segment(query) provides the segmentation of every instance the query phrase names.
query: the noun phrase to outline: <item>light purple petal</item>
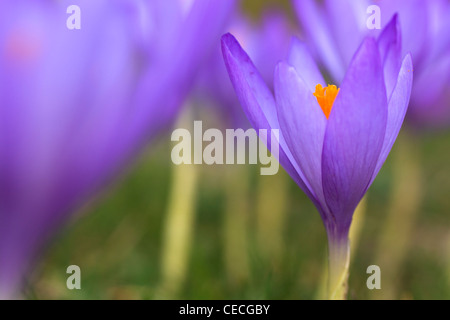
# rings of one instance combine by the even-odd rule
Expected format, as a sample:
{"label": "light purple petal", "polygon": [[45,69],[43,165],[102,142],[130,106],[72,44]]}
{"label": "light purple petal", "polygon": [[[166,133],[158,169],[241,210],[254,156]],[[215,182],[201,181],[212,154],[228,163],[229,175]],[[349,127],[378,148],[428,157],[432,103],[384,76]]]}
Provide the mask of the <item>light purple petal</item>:
{"label": "light purple petal", "polygon": [[255,67],[250,59],[241,47],[235,38],[231,34],[227,34],[222,37],[222,50],[229,75],[239,99],[249,119],[254,126],[256,130],[274,128],[279,128],[276,112],[274,98],[261,76],[259,72]]}
{"label": "light purple petal", "polygon": [[322,160],[322,171],[324,194],[329,208],[338,223],[345,226],[349,226],[353,212],[362,197],[371,179],[378,160],[383,143],[386,130],[387,112],[387,101],[381,61],[376,41],[372,38],[366,38],[355,55],[337,96],[329,118],[325,136]]}
{"label": "light purple petal", "polygon": [[399,73],[396,85],[388,105],[388,115],[386,128],[386,132],[381,152],[372,178],[370,184],[371,184],[380,170],[386,159],[398,135],[407,111],[410,97],[413,80],[413,68],[411,56],[407,55],[404,59]]}
{"label": "light purple petal", "polygon": [[[222,48],[226,66],[237,95],[246,115],[253,127],[257,130],[264,129],[268,130],[273,129],[280,129],[276,109],[274,97],[263,80],[260,74],[248,56],[243,50],[235,38],[231,34],[227,34],[222,37]],[[314,198],[306,185],[301,175],[301,171],[296,164],[291,153],[287,147],[281,132],[279,146],[280,144],[279,160],[281,164],[299,186],[310,198]]]}
{"label": "light purple petal", "polygon": [[389,23],[383,30],[378,40],[378,44],[380,52],[381,59],[384,66],[384,75],[386,86],[387,97],[389,99],[396,84],[401,64],[402,64],[401,57],[401,37],[400,26],[397,15],[394,16]]}
{"label": "light purple petal", "polygon": [[326,118],[316,99],[306,84],[297,74],[294,68],[284,62],[280,62],[277,67],[275,73],[275,93],[281,130],[288,147],[291,151],[296,162],[302,171],[306,180],[311,187],[318,200],[326,207],[323,195],[322,184],[321,163],[323,143],[327,119]]}
{"label": "light purple petal", "polygon": [[295,68],[296,72],[303,80],[310,91],[315,92],[315,87],[318,83],[325,87],[326,85],[322,75],[316,63],[310,53],[308,48],[305,43],[302,42],[295,37],[293,37],[291,42],[291,46],[289,52],[288,63]]}

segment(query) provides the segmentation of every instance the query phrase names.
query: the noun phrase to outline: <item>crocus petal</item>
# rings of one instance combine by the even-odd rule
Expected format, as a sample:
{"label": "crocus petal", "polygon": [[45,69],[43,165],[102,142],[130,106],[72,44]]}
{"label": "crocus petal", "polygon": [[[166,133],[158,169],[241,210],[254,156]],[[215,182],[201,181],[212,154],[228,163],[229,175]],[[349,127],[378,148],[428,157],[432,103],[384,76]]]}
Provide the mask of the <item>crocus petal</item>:
{"label": "crocus petal", "polygon": [[328,22],[323,13],[319,9],[314,0],[295,0],[294,3],[297,15],[302,23],[303,28],[307,35],[308,40],[312,42],[317,49],[317,53],[325,64],[327,68],[331,73],[336,81],[340,81],[343,77],[345,73],[345,66],[337,53],[338,51],[336,42],[331,33]]}
{"label": "crocus petal", "polygon": [[325,82],[321,73],[316,63],[310,53],[305,43],[302,42],[295,37],[293,37],[291,41],[291,46],[289,51],[288,62],[290,65],[294,67],[297,73],[303,80],[310,91],[314,92],[316,84],[320,84],[325,87]]}
{"label": "crocus petal", "polygon": [[324,193],[329,208],[336,220],[345,227],[349,227],[353,212],[363,195],[372,177],[383,143],[386,130],[387,112],[387,101],[381,61],[376,41],[372,38],[367,38],[363,42],[354,57],[334,103],[329,119],[325,135],[322,159],[322,173]]}
{"label": "crocus petal", "polygon": [[397,82],[397,79],[401,64],[401,39],[400,26],[397,15],[394,16],[389,23],[383,30],[378,40],[378,44],[380,52],[381,59],[383,63],[384,67],[384,74],[386,86],[386,90],[388,99],[389,99],[395,86]]}
{"label": "crocus petal", "polygon": [[[264,129],[268,130],[273,129],[280,129],[276,109],[274,97],[263,80],[260,74],[248,56],[241,47],[235,38],[231,34],[227,34],[222,37],[222,47],[225,63],[232,83],[234,87],[239,100],[249,121],[256,130]],[[279,142],[280,149],[279,158],[280,163],[304,192],[313,199],[314,198],[305,183],[300,170],[296,164],[292,155],[287,147],[281,131],[280,133]],[[271,144],[268,140],[269,146],[269,150]]]}
{"label": "crocus petal", "polygon": [[324,203],[322,184],[321,165],[322,149],[326,125],[327,120],[317,101],[306,84],[297,74],[294,68],[284,62],[280,62],[276,68],[274,85],[280,125],[283,136],[286,140],[287,146],[291,151],[296,162],[299,166],[303,173],[307,182],[311,187],[319,202]]}
{"label": "crocus petal", "polygon": [[372,178],[370,184],[372,183],[385,161],[399,133],[408,108],[409,101],[413,80],[413,67],[411,57],[409,53],[404,59],[399,73],[397,82],[388,105],[388,115],[387,119],[386,132],[381,152]]}
{"label": "crocus petal", "polygon": [[259,73],[248,56],[241,47],[235,38],[231,34],[227,34],[222,37],[222,48],[225,61],[230,77],[239,99],[244,108],[247,115],[252,124],[254,124],[257,130],[262,129],[278,128],[279,127],[273,95],[270,91]]}

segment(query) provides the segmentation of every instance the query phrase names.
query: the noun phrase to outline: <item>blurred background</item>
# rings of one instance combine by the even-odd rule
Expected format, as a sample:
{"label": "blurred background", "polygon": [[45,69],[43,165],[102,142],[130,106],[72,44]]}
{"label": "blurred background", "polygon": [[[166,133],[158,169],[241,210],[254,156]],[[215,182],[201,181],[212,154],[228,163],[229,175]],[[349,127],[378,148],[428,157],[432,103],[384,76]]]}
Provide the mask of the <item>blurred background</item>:
{"label": "blurred background", "polygon": [[[281,168],[276,176],[259,176],[259,165],[173,167],[171,160],[170,132],[164,132],[110,188],[80,210],[80,214],[60,231],[34,270],[25,288],[25,297],[32,299],[311,299],[323,297],[323,287],[326,264],[326,234],[319,215],[311,202]],[[450,299],[450,132],[442,130],[426,131],[405,127],[384,166],[357,212],[356,234],[350,270],[349,299],[391,298],[396,299]],[[274,6],[286,12],[293,26],[297,25],[288,1],[245,0],[243,4],[245,14],[257,21],[266,8]],[[186,109],[176,127],[189,126],[193,118],[214,127],[218,116],[211,111],[192,113]],[[66,285],[66,267],[73,264],[81,266],[82,290],[67,290]],[[367,267],[375,264],[381,267],[382,290],[372,291],[366,287]],[[170,214],[177,210],[189,216],[184,221],[188,226],[168,227]],[[185,246],[178,247],[169,237],[182,237]],[[172,187],[181,181],[186,189],[179,191]]]}
{"label": "blurred background", "polygon": [[[251,178],[249,184],[248,211],[245,216],[247,229],[246,275],[238,282],[229,281],[225,267],[223,222],[226,206],[223,188],[217,181],[224,178],[223,168],[201,166],[192,249],[189,259],[187,280],[176,298],[185,299],[312,299],[316,297],[323,271],[326,255],[326,235],[320,218],[314,206],[282,169],[276,176],[259,176],[259,166],[241,166]],[[140,159],[138,165],[101,199],[84,211],[90,214],[80,218],[63,231],[49,249],[28,289],[28,296],[39,299],[124,299],[157,298],[160,293],[161,276],[160,265],[165,212],[167,208],[171,169],[170,146],[163,139],[156,148]],[[376,249],[384,234],[390,206],[396,201],[414,201],[406,195],[402,200],[393,195],[393,164],[400,151],[398,140],[388,160],[367,195],[367,210],[357,250],[353,255],[350,273],[349,299],[368,299],[374,294],[366,287],[368,265],[377,264],[382,269],[381,297],[384,290],[395,285],[396,298],[409,299],[450,299],[450,198],[447,193],[450,188],[450,133],[436,135],[417,138],[414,143],[421,161],[421,173],[424,178],[420,187],[423,201],[418,208],[411,237],[404,249],[404,256],[395,284],[384,281],[383,266],[376,257]],[[258,196],[261,182],[274,186],[280,179],[284,179],[287,202],[269,204],[283,207],[283,218],[281,248],[279,254],[266,257],[258,242],[258,201],[265,201]],[[66,290],[66,267],[72,264],[80,265],[82,273],[82,290]],[[409,221],[400,221],[394,225],[399,234]],[[396,232],[390,241],[396,242]]]}

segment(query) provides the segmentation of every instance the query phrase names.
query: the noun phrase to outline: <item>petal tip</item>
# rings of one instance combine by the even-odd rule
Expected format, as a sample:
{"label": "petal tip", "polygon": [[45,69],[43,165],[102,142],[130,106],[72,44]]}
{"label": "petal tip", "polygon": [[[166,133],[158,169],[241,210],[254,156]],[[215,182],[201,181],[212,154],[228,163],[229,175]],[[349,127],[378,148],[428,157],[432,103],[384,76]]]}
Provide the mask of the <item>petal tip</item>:
{"label": "petal tip", "polygon": [[402,62],[402,68],[406,68],[405,69],[411,76],[411,81],[412,81],[414,73],[414,67],[412,58],[411,53],[407,53]]}
{"label": "petal tip", "polygon": [[[379,38],[379,41],[385,37],[393,39],[393,41],[395,41],[400,44],[401,42],[401,27],[399,19],[398,13],[395,13],[394,15],[383,29],[381,34]],[[388,34],[392,34],[390,37],[386,35]]]}
{"label": "petal tip", "polygon": [[230,33],[225,33],[227,34],[222,35],[221,40],[222,49],[230,47],[232,45],[237,42],[236,38]]}
{"label": "petal tip", "polygon": [[404,58],[403,60],[405,64],[406,63],[411,66],[412,69],[413,67],[413,65],[412,56],[410,52],[408,52]]}
{"label": "petal tip", "polygon": [[252,63],[250,59],[236,38],[231,33],[227,33],[222,36],[221,40],[221,44],[222,52],[227,68],[229,68],[230,61],[235,59],[235,60],[248,63]]}

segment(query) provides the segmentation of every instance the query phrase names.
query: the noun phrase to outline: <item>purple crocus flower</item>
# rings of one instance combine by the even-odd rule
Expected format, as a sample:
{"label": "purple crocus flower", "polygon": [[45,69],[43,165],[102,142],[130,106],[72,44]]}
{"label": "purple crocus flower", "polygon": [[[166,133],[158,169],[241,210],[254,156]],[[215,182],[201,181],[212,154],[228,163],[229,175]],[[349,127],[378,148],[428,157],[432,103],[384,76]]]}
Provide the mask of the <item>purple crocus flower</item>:
{"label": "purple crocus flower", "polygon": [[450,28],[450,2],[446,0],[326,0],[321,4],[314,0],[293,0],[296,11],[306,36],[307,41],[315,50],[316,55],[328,70],[335,81],[341,81],[355,51],[363,38],[369,35],[377,36],[381,30],[374,29],[370,30],[367,26],[367,21],[374,12],[369,6],[376,5],[380,9],[381,27],[385,26],[397,12],[398,14],[403,36],[402,41],[403,53],[410,52],[414,63],[414,71],[415,77],[409,110],[408,117],[415,124],[421,126],[433,126],[437,127],[450,124],[450,38],[447,33]]}
{"label": "purple crocus flower", "polygon": [[67,219],[69,214],[110,179],[112,175],[158,132],[170,124],[193,82],[193,77],[214,42],[218,40],[235,1],[225,0],[168,1],[164,0],[141,1],[137,0],[79,0],[75,2],[81,10],[81,30],[70,30],[66,27],[67,7],[57,1],[41,0],[5,0],[0,2],[0,136],[0,298],[15,297],[37,253],[59,225]]}
{"label": "purple crocus flower", "polygon": [[325,87],[325,82],[306,46],[294,37],[288,60],[280,62],[275,69],[274,95],[264,82],[260,74],[234,37],[229,34],[222,37],[223,53],[229,74],[244,111],[255,129],[280,129],[280,163],[316,206],[323,220],[329,239],[330,273],[330,298],[343,297],[343,287],[346,282],[349,257],[348,234],[354,211],[382,166],[399,132],[408,106],[412,82],[412,63],[409,53],[402,61],[397,22],[394,18],[376,41],[373,37],[366,38],[355,53],[339,89],[335,86]]}

